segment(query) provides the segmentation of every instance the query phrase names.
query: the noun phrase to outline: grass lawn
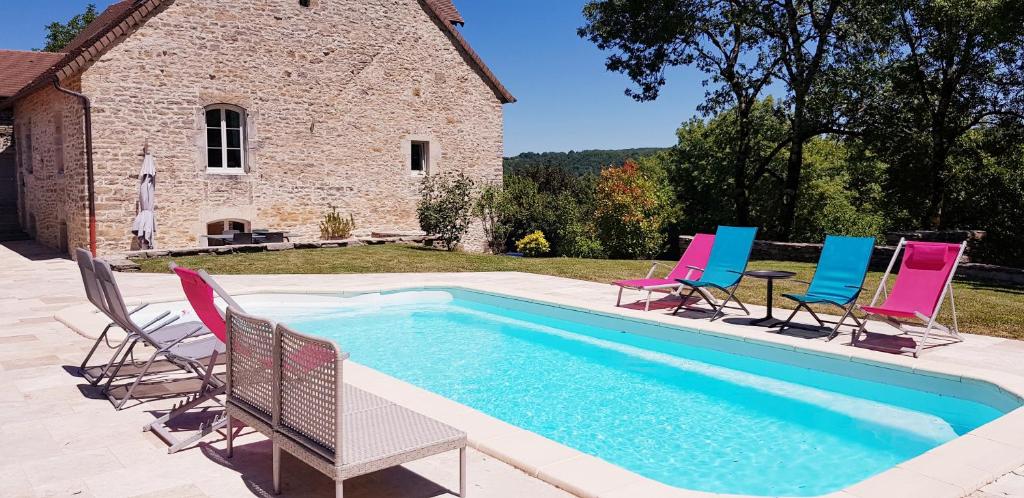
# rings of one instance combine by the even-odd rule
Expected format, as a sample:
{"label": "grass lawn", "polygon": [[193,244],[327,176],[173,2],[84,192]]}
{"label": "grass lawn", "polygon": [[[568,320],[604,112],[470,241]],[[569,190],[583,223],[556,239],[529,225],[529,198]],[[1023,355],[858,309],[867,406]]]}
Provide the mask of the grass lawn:
{"label": "grass lawn", "polygon": [[[465,253],[451,253],[413,246],[397,245],[381,245],[333,249],[319,249],[223,255],[210,255],[176,258],[177,262],[185,266],[203,268],[213,274],[304,274],[430,272],[517,271],[601,282],[642,277],[650,267],[650,262],[646,261],[551,258],[529,259]],[[956,301],[961,329],[972,333],[1024,339],[1022,313],[1024,309],[1024,288],[1002,288],[988,285],[957,281],[955,285]],[[749,269],[773,269],[795,271],[798,279],[809,281],[813,274],[815,264],[777,261],[752,261]],[[765,304],[765,283],[749,278],[741,286],[738,294],[745,303]],[[138,260],[143,272],[167,272],[167,259]],[[881,272],[870,272],[860,302],[864,304],[870,300],[881,276]],[[778,281],[775,294],[803,290],[805,285],[790,281]],[[775,306],[782,308],[791,307],[791,301],[775,298]],[[946,323],[950,320],[947,300],[944,306]],[[609,286],[608,299],[613,300],[616,292]]]}

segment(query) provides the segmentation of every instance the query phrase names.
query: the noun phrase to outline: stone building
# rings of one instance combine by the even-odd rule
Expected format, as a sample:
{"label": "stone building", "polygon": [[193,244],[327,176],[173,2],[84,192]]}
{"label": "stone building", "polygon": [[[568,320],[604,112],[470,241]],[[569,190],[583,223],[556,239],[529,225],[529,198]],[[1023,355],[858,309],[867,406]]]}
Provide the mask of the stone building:
{"label": "stone building", "polygon": [[[0,50],[0,135],[13,135],[14,152],[6,152],[11,137],[0,139],[0,194],[0,207],[12,212],[23,230],[45,245],[60,248],[89,247],[91,234],[100,254],[122,253],[132,246],[130,227],[136,214],[137,176],[144,148],[155,156],[157,167],[157,248],[192,247],[207,244],[205,236],[231,229],[267,228],[292,232],[301,240],[319,238],[319,221],[333,207],[354,217],[359,230],[417,230],[415,207],[423,175],[459,169],[480,182],[499,182],[502,174],[503,104],[515,101],[458,32],[463,20],[450,0],[124,0],[108,8],[59,54]],[[95,227],[90,235],[90,205],[95,213]]]}

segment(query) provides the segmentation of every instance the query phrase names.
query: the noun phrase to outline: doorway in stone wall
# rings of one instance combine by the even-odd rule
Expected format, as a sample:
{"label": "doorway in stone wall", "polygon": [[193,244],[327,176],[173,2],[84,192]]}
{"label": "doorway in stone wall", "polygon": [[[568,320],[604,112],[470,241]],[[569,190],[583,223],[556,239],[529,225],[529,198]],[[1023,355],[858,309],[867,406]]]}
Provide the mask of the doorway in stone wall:
{"label": "doorway in stone wall", "polygon": [[29,237],[22,231],[18,216],[18,189],[17,166],[13,147],[8,147],[0,152],[0,241],[24,240]]}

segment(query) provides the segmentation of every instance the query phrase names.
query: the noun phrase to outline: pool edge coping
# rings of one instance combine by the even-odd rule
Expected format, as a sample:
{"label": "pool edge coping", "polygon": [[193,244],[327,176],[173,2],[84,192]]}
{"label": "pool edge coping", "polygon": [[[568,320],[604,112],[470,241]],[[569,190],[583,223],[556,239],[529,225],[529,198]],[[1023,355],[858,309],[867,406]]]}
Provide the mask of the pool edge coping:
{"label": "pool edge coping", "polygon": [[[643,476],[535,433],[501,421],[484,413],[355,362],[348,362],[354,367],[355,385],[385,397],[397,397],[403,405],[466,431],[471,446],[528,474],[584,498],[625,498],[634,496],[675,497],[747,496],[719,494],[674,487]],[[797,338],[760,331],[745,334],[722,327],[716,322],[689,320],[684,324],[668,321],[684,319],[619,307],[598,307],[593,303],[546,295],[540,298],[505,289],[497,291],[478,284],[437,282],[412,284],[319,286],[299,289],[280,286],[253,286],[232,294],[330,294],[346,296],[378,292],[453,289],[479,293],[652,325],[789,350],[836,360],[845,360],[952,380],[990,384],[1019,399],[1024,399],[1024,377],[993,370],[968,367],[955,367],[925,358],[915,359],[892,355],[830,343],[807,342],[796,343]],[[841,490],[822,496],[865,498],[911,490],[926,490],[932,498],[965,496],[1024,464],[1024,407],[1018,407],[988,423],[922,454]],[[105,323],[88,303],[57,310],[55,319],[83,337],[94,338],[79,324],[88,323],[100,330]],[[182,301],[179,294],[147,300],[151,303]],[[346,380],[352,380],[353,373],[346,371]],[[561,455],[553,461],[551,455]]]}

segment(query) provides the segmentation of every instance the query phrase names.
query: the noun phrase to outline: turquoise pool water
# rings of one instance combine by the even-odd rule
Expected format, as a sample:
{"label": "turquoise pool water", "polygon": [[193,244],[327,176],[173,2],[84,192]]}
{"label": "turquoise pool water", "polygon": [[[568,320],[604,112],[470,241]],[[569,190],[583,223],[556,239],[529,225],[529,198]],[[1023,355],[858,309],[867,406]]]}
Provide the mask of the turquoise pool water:
{"label": "turquoise pool water", "polygon": [[812,496],[839,490],[931,449],[1003,414],[980,403],[883,384],[623,332],[631,322],[625,321],[622,329],[596,327],[587,313],[560,311],[552,316],[508,309],[502,298],[458,290],[359,296],[296,307],[276,306],[263,311],[303,331],[336,340],[358,362],[511,423],[666,484],[700,491],[760,495]]}

